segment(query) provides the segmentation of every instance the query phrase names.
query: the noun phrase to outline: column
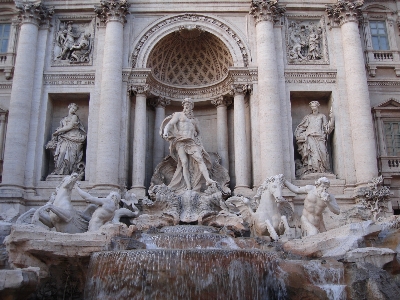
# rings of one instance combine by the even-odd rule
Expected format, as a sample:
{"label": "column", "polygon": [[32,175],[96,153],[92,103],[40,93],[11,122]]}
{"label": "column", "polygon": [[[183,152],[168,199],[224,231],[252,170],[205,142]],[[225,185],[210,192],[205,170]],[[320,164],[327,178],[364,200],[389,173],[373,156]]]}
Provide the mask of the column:
{"label": "column", "polygon": [[236,84],[232,86],[232,93],[234,96],[234,138],[235,160],[235,174],[236,180],[235,193],[237,194],[239,190],[248,189],[249,187],[248,169],[247,160],[248,162],[247,156],[251,154],[247,152],[246,131],[245,108],[245,95],[247,92],[249,86],[241,84]]}
{"label": "column", "polygon": [[154,141],[153,144],[153,169],[155,169],[158,164],[163,160],[164,156],[164,147],[165,143],[163,139],[160,134],[160,127],[162,122],[165,118],[165,107],[170,104],[170,100],[163,97],[159,97],[151,101],[151,105],[155,108],[155,122],[153,136]]}
{"label": "column", "polygon": [[132,182],[132,186],[131,191],[135,193],[137,197],[142,198],[146,195],[145,184],[145,173],[146,151],[146,136],[147,122],[146,111],[147,93],[149,89],[149,85],[140,85],[138,86],[133,86],[132,91],[136,96],[135,113],[134,126],[133,155]]}
{"label": "column", "polygon": [[222,96],[218,97],[210,102],[217,107],[217,133],[218,153],[221,158],[221,165],[229,171],[229,164],[228,141],[228,134],[227,111],[227,107],[232,104],[232,100]]}
{"label": "column", "polygon": [[95,188],[102,189],[119,188],[119,167],[120,159],[119,154],[120,140],[122,88],[123,27],[125,22],[125,17],[128,12],[129,5],[124,0],[102,0],[100,5],[95,7],[95,11],[97,15],[106,25],[104,44],[100,102],[97,153],[97,159]]}
{"label": "column", "polygon": [[250,12],[254,17],[256,21],[257,63],[258,67],[258,84],[260,140],[261,172],[262,180],[269,176],[279,174],[284,172],[282,140],[281,115],[281,110],[277,62],[277,57],[275,47],[275,40],[273,28],[275,21],[283,14],[284,9],[279,7],[276,0],[252,0],[251,8]]}
{"label": "column", "polygon": [[351,132],[353,144],[357,183],[362,185],[378,175],[377,164],[377,158],[375,144],[373,124],[371,112],[371,108],[363,55],[363,50],[358,25],[358,21],[361,14],[360,8],[363,4],[363,1],[342,1],[327,8],[328,16],[331,16],[333,22],[340,24],[341,28],[343,53],[349,109]]}
{"label": "column", "polygon": [[54,9],[49,9],[40,4],[21,4],[16,6],[19,11],[19,19],[21,24],[18,42],[18,54],[16,57],[13,84],[13,88],[11,94],[7,134],[4,157],[3,180],[2,186],[19,189],[23,188],[24,184],[25,167],[28,149],[30,118],[31,120],[31,103],[33,96],[33,87],[36,59],[36,54],[38,38],[38,28],[41,23],[52,16]]}

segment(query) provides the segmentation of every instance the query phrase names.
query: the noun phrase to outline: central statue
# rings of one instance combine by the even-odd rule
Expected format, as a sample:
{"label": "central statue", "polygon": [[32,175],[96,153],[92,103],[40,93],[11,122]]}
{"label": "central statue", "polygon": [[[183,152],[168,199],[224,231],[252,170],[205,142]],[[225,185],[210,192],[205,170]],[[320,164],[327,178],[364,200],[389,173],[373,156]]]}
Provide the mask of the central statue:
{"label": "central statue", "polygon": [[198,122],[193,113],[194,102],[189,98],[185,98],[182,103],[183,107],[183,112],[177,112],[166,118],[163,122],[160,129],[160,133],[165,140],[169,141],[170,145],[170,155],[177,162],[177,167],[171,181],[168,186],[173,191],[189,190],[200,191],[203,177],[208,186],[216,182],[211,179],[209,171],[212,167],[210,156],[205,150],[202,144]]}

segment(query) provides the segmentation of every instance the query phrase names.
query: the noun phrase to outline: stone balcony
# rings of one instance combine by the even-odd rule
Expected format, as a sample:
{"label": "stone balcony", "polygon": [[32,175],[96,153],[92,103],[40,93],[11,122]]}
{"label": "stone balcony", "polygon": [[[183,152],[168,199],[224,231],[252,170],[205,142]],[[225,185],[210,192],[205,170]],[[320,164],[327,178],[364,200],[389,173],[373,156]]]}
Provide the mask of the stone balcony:
{"label": "stone balcony", "polygon": [[393,68],[398,78],[400,75],[400,51],[386,50],[383,51],[379,50],[366,50],[365,53],[366,57],[366,61],[369,73],[369,76],[374,77],[376,76],[376,72],[377,68]]}
{"label": "stone balcony", "polygon": [[11,79],[12,77],[13,70],[15,61],[15,53],[0,53],[0,71],[2,70],[5,74],[6,79]]}

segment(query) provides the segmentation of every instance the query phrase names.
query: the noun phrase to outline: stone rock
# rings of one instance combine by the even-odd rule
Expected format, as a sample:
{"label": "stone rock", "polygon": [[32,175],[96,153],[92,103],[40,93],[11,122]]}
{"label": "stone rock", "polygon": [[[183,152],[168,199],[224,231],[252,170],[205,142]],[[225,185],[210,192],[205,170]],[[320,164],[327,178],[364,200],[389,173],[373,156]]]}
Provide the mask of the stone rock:
{"label": "stone rock", "polygon": [[283,248],[284,250],[294,254],[309,257],[330,257],[338,259],[342,259],[347,252],[362,246],[365,237],[371,234],[378,234],[383,228],[382,224],[376,224],[371,221],[366,221],[364,222],[350,224],[312,236],[308,236],[301,239],[293,240],[284,243]]}
{"label": "stone rock", "polygon": [[36,288],[39,281],[39,268],[30,267],[30,268],[10,270],[0,270],[0,299],[24,299],[30,295]]}
{"label": "stone rock", "polygon": [[94,252],[107,250],[112,241],[112,238],[116,236],[131,236],[132,232],[124,225],[109,224],[102,227],[99,231],[92,233],[82,233],[72,234],[49,231],[40,227],[32,225],[13,225],[10,235],[6,237],[5,242],[11,266],[19,268],[34,267],[40,268],[40,278],[47,277],[50,266],[55,265],[66,259],[77,259],[88,258]]}
{"label": "stone rock", "polygon": [[344,261],[348,262],[363,263],[369,263],[377,267],[382,268],[386,264],[392,261],[396,254],[393,250],[386,248],[367,247],[363,248],[355,249],[346,253],[344,257]]}

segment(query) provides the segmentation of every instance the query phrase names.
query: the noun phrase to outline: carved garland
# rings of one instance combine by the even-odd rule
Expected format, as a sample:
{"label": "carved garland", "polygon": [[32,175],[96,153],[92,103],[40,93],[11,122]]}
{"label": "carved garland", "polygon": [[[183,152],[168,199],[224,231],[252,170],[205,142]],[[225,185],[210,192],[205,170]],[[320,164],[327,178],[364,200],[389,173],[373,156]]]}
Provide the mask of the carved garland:
{"label": "carved garland", "polygon": [[240,39],[236,33],[230,28],[226,25],[220,21],[214,18],[208,16],[193,14],[183,14],[185,15],[175,16],[165,20],[155,25],[146,32],[142,37],[139,42],[134,49],[131,58],[133,68],[135,67],[139,54],[145,42],[155,33],[160,29],[167,25],[176,23],[184,21],[189,21],[194,22],[198,21],[207,22],[212,24],[223,29],[235,40],[241,51],[244,64],[247,68],[248,64],[249,56],[243,42]]}

